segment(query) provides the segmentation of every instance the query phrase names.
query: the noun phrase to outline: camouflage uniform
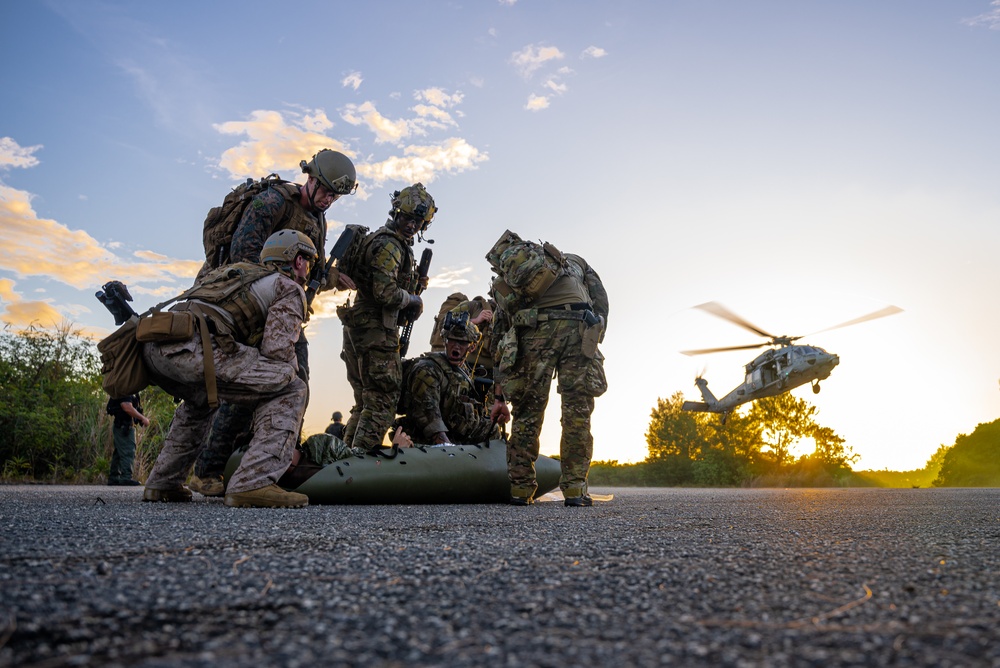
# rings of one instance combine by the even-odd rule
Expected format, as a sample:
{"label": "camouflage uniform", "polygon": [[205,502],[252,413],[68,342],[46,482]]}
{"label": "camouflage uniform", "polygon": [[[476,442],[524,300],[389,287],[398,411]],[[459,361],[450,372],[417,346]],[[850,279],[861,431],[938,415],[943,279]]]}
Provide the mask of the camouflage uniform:
{"label": "camouflage uniform", "polygon": [[[249,408],[252,416],[252,438],[249,449],[229,483],[227,493],[248,492],[275,483],[288,467],[297,441],[306,403],[307,389],[304,381],[297,376],[297,363],[293,347],[306,315],[305,295],[301,287],[283,275],[275,273],[254,282],[250,288],[263,288],[253,297],[267,296],[259,304],[266,316],[260,342],[255,346],[245,345],[229,335],[212,335],[212,355],[220,400]],[[147,343],[142,354],[155,384],[183,401],[176,411],[162,450],[146,483],[146,489],[173,490],[182,486],[205,440],[214,412],[209,406],[205,383],[205,357],[200,331],[181,342]],[[224,317],[209,315],[213,331],[231,329]],[[183,310],[187,303],[183,302],[171,310]]]}
{"label": "camouflage uniform", "polygon": [[417,286],[417,274],[411,247],[412,242],[389,226],[383,226],[365,238],[362,259],[352,271],[352,277],[357,285],[357,296],[353,305],[348,304],[338,308],[338,315],[344,324],[342,357],[346,365],[348,379],[354,391],[354,402],[345,432],[344,441],[356,448],[371,450],[381,446],[384,437],[393,420],[402,384],[402,366],[399,351],[399,314],[413,302],[412,294]]}
{"label": "camouflage uniform", "polygon": [[[293,229],[305,233],[312,241],[320,256],[313,268],[313,276],[325,266],[324,250],[326,241],[327,225],[324,213],[313,214],[304,209],[299,199],[301,187],[294,184],[284,184],[282,190],[270,188],[258,194],[246,209],[234,233],[230,248],[230,262],[258,262],[265,241],[273,233],[283,229]],[[213,421],[207,444],[195,464],[194,474],[200,478],[216,478],[221,476],[232,453],[249,442],[253,416],[253,407],[227,402],[221,404]],[[294,345],[298,366],[298,375],[307,385],[309,380],[308,343],[304,330]],[[206,272],[207,262],[199,274],[200,280]],[[327,285],[336,285],[335,276]]]}
{"label": "camouflage uniform", "polygon": [[[445,342],[440,330],[440,326],[448,312],[458,314],[468,312],[471,318],[476,318],[484,309],[496,310],[485,298],[478,296],[470,300],[464,293],[459,292],[451,294],[443,304],[434,323],[434,330],[430,340],[432,352],[441,352],[445,350]],[[474,372],[481,366],[487,379],[493,379],[493,360],[489,353],[492,348],[492,324],[484,322],[478,326],[482,336],[477,349],[468,364]]]}
{"label": "camouflage uniform", "polygon": [[450,363],[446,353],[432,352],[423,355],[415,361],[408,372],[402,394],[401,407],[405,416],[398,421],[404,431],[418,443],[432,443],[436,434],[446,432],[452,444],[477,444],[499,436],[498,428],[493,425],[483,402],[477,398],[467,366],[463,364],[457,367]]}
{"label": "camouflage uniform", "polygon": [[593,448],[590,421],[595,399],[607,390],[602,357],[595,344],[589,357],[584,344],[587,313],[607,319],[609,303],[606,291],[597,273],[579,256],[565,254],[566,261],[556,282],[532,304],[521,298],[504,298],[494,293],[499,306],[493,324],[495,373],[498,389],[513,406],[513,424],[507,452],[512,497],[531,499],[537,488],[534,465],[539,453],[539,439],[553,375],[557,376],[562,408],[560,452],[561,473],[560,486],[566,498],[587,496],[587,479]]}

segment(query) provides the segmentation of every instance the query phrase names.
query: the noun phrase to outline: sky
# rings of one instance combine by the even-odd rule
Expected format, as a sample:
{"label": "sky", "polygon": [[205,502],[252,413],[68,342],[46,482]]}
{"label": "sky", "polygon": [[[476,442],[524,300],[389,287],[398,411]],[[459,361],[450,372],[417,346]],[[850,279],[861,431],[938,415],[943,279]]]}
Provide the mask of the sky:
{"label": "sky", "polygon": [[[606,284],[612,306],[603,351],[610,388],[594,412],[595,460],[641,461],[647,453],[645,435],[656,400],[679,392],[697,401],[694,378],[702,373],[718,397],[735,387],[756,350],[687,358],[680,350],[756,343],[756,336],[692,307],[716,300],[763,329],[836,352],[842,361],[814,396],[807,385],[794,393],[818,407],[817,421],[842,436],[860,459],[855,468],[907,470],[921,467],[938,447],[1000,416],[1000,302],[990,294],[1000,283],[1000,0],[725,1],[721,0],[492,0],[241,2],[52,0],[7,3],[0,30],[0,182],[0,320],[13,330],[69,323],[92,336],[107,335],[114,323],[93,293],[111,278],[127,283],[139,311],[187,289],[202,260],[201,229],[205,214],[237,183],[274,172],[303,183],[298,163],[324,147],[344,151],[358,167],[360,188],[330,208],[330,247],[345,223],[378,227],[385,221],[391,192],[420,180],[440,207],[427,236],[435,241],[427,311],[414,328],[411,355],[428,349],[433,311],[451,293],[486,294],[491,274],[484,255],[506,228],[587,258]],[[334,306],[349,295],[325,293],[309,326],[312,392],[304,430],[321,431],[334,410],[349,411],[353,398],[339,356],[343,339]],[[542,436],[542,453],[559,450],[558,395],[553,391]],[[811,336],[815,332],[890,305],[903,309],[898,315]]]}

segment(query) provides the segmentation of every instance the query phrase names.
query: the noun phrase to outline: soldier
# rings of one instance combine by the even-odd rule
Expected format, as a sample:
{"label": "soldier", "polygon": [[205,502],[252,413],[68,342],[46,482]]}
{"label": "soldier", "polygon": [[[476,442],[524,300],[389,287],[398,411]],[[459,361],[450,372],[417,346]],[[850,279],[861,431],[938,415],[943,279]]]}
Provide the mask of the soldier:
{"label": "soldier", "polygon": [[422,312],[423,304],[419,295],[418,278],[412,251],[413,238],[427,229],[437,210],[433,199],[421,183],[417,183],[393,194],[390,218],[384,226],[371,233],[364,239],[359,263],[352,269],[357,287],[356,303],[340,306],[337,313],[344,325],[342,358],[345,362],[355,401],[346,428],[344,439],[349,445],[368,451],[379,449],[394,417],[402,382],[402,368],[399,347],[400,315],[414,321]]}
{"label": "soldier", "polygon": [[504,260],[493,265],[499,275],[494,281],[491,294],[499,305],[494,324],[495,400],[490,415],[494,419],[504,423],[512,416],[505,403],[512,403],[514,421],[507,453],[512,505],[532,504],[536,488],[534,463],[539,453],[539,438],[553,374],[558,377],[558,391],[561,397],[562,431],[560,446],[561,484],[565,506],[590,506],[593,502],[588,493],[587,479],[593,448],[590,421],[595,399],[606,391],[607,384],[603,368],[603,357],[596,346],[602,337],[609,307],[607,293],[598,275],[582,257],[559,252],[548,244],[544,248],[558,258],[549,280],[553,281],[534,298],[520,294],[510,288],[526,277],[512,274],[534,266],[525,251],[519,249],[503,256],[506,234],[494,249]]}
{"label": "soldier", "polygon": [[432,352],[445,352],[445,343],[441,327],[449,311],[456,315],[467,313],[471,318],[470,322],[479,329],[481,336],[473,355],[467,362],[472,374],[475,385],[476,396],[485,402],[493,384],[493,361],[490,353],[492,340],[492,327],[493,313],[496,307],[494,302],[481,296],[470,299],[460,291],[450,295],[442,305],[434,322],[434,331],[430,339]]}
{"label": "soldier", "polygon": [[259,258],[263,264],[239,263],[215,270],[171,311],[194,313],[198,324],[193,335],[182,341],[146,343],[142,357],[155,384],[183,402],[178,406],[161,452],[146,483],[143,501],[190,502],[191,492],[182,484],[203,445],[215,411],[211,407],[216,389],[219,400],[247,407],[253,418],[252,439],[240,465],[231,478],[225,497],[225,505],[233,507],[302,507],[308,504],[308,496],[284,491],[275,484],[288,467],[298,438],[306,403],[307,387],[298,374],[294,346],[306,317],[304,285],[317,254],[311,240],[299,231],[283,230],[268,237]]}
{"label": "soldier", "polygon": [[480,336],[478,328],[471,323],[467,312],[459,315],[449,311],[442,324],[441,335],[445,343],[445,351],[427,353],[414,360],[406,375],[400,403],[404,417],[396,421],[416,442],[435,444],[477,444],[499,436],[498,429],[491,419],[482,400],[478,397],[466,362],[470,353],[476,349]]}
{"label": "soldier", "polygon": [[[229,252],[229,262],[258,262],[265,240],[273,233],[283,229],[296,230],[305,233],[319,251],[319,261],[313,266],[310,281],[318,281],[325,266],[324,248],[326,243],[327,225],[324,213],[337,199],[356,190],[356,170],[351,160],[341,152],[325,149],[316,153],[309,162],[301,161],[300,168],[309,177],[304,185],[287,184],[288,193],[273,187],[258,194],[247,207],[234,233]],[[207,446],[196,463],[190,488],[207,496],[223,496],[222,476],[226,463],[234,450],[246,443],[250,433],[251,412],[239,404],[222,404],[214,421]],[[304,333],[295,344],[299,376],[309,384],[308,343]],[[326,281],[327,286],[353,290],[355,286],[350,277],[340,274],[335,267]]]}

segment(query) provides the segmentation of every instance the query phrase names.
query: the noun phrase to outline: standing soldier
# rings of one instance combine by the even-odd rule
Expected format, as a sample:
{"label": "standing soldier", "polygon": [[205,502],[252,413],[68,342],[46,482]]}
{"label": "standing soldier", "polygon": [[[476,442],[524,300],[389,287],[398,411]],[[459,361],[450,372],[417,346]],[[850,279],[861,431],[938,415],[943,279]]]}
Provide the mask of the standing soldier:
{"label": "standing soldier", "polygon": [[113,438],[114,450],[111,458],[108,479],[108,486],[137,486],[141,484],[133,478],[133,465],[136,448],[135,429],[133,424],[140,424],[146,427],[150,422],[142,413],[139,394],[137,393],[126,397],[110,398],[105,411],[113,417]]}
{"label": "standing soldier", "polygon": [[197,318],[194,334],[182,340],[146,343],[142,356],[154,383],[183,401],[177,409],[162,450],[147,481],[143,501],[185,502],[191,500],[191,492],[182,484],[202,448],[213,417],[215,398],[247,408],[253,420],[253,433],[249,447],[226,490],[225,505],[233,507],[301,507],[309,504],[306,495],[286,492],[275,484],[289,466],[298,439],[307,397],[306,383],[298,376],[294,345],[306,316],[305,283],[317,255],[311,240],[301,232],[285,229],[269,237],[259,257],[263,264],[237,263],[213,271],[170,312],[190,312]]}
{"label": "standing soldier", "polygon": [[[301,161],[300,167],[308,177],[305,185],[285,184],[281,189],[272,187],[258,194],[247,207],[234,233],[228,255],[230,262],[258,262],[265,241],[272,233],[285,229],[303,232],[318,250],[319,260],[313,267],[309,280],[316,284],[321,283],[321,275],[325,268],[325,248],[327,232],[327,224],[324,213],[341,196],[354,193],[357,186],[355,166],[347,156],[337,151],[322,149],[309,162]],[[207,496],[223,496],[222,476],[226,463],[233,451],[249,437],[252,414],[246,407],[233,404],[223,404],[218,411],[209,438],[209,442],[196,464],[191,489]],[[304,333],[295,343],[299,377],[309,384],[308,343]],[[326,280],[326,286],[349,290],[355,287],[350,277],[341,274],[334,268]]]}
{"label": "standing soldier", "polygon": [[343,439],[350,445],[368,451],[379,448],[394,417],[402,382],[402,369],[399,346],[399,328],[402,316],[413,321],[423,312],[420,288],[412,248],[414,236],[428,228],[437,210],[433,199],[420,182],[393,193],[390,218],[384,226],[364,238],[359,260],[351,269],[357,288],[355,303],[340,306],[337,313],[344,325],[342,358],[346,365],[348,379],[354,391],[354,402]]}
{"label": "standing soldier", "polygon": [[[511,484],[511,505],[531,505],[537,487],[534,465],[539,453],[539,439],[553,375],[557,375],[562,415],[560,486],[567,506],[590,506],[593,502],[588,493],[587,480],[594,444],[590,427],[595,398],[606,392],[607,384],[598,343],[602,338],[609,308],[608,295],[598,275],[581,256],[561,253],[549,244],[542,245],[525,242],[508,231],[487,257],[498,274],[491,291],[499,307],[493,324],[495,395],[491,418],[505,423],[511,416],[505,401],[512,403],[514,422],[508,446],[508,472]],[[537,272],[548,266],[548,281]],[[538,289],[531,295],[527,288]]]}
{"label": "standing soldier", "polygon": [[484,404],[478,397],[466,362],[470,353],[475,350],[480,339],[479,329],[470,322],[468,314],[447,312],[441,327],[441,336],[445,343],[445,351],[427,353],[414,360],[405,378],[400,402],[404,415],[397,424],[418,443],[439,444],[478,444],[499,436],[498,429],[491,419]]}

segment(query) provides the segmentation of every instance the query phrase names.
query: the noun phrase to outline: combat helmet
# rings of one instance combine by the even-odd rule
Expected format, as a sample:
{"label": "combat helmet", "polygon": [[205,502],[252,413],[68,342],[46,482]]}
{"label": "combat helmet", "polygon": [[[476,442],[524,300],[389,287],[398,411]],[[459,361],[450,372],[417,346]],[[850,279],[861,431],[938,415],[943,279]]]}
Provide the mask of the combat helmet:
{"label": "combat helmet", "polygon": [[300,231],[285,229],[273,234],[265,241],[260,254],[260,263],[272,262],[281,265],[290,265],[299,253],[309,256],[314,261],[318,256],[315,246],[308,236]]}
{"label": "combat helmet", "polygon": [[395,191],[391,196],[392,208],[390,215],[394,221],[399,213],[416,219],[423,222],[418,231],[423,232],[428,228],[437,210],[434,200],[422,184],[418,182],[399,191]]}
{"label": "combat helmet", "polygon": [[445,317],[440,329],[442,339],[447,340],[455,340],[476,343],[480,340],[480,332],[477,326],[470,321],[468,312],[457,313],[455,312],[448,312]]}
{"label": "combat helmet", "polygon": [[310,161],[301,160],[300,165],[302,172],[314,177],[326,188],[338,196],[353,194],[357,188],[356,170],[352,161],[345,154],[329,149],[323,149],[314,155]]}

